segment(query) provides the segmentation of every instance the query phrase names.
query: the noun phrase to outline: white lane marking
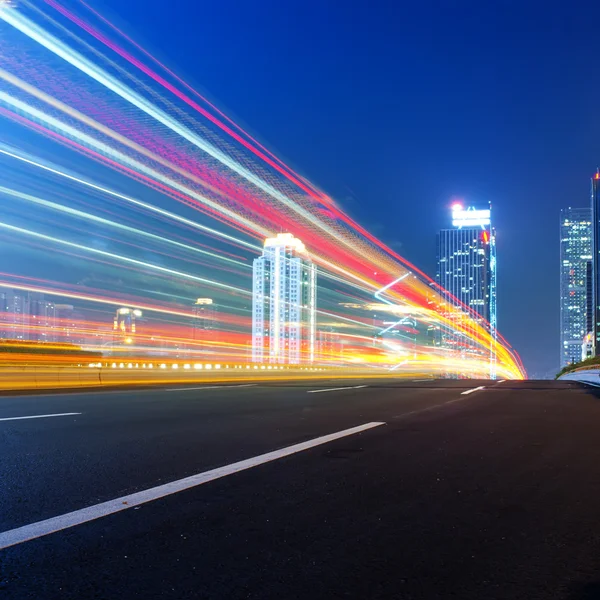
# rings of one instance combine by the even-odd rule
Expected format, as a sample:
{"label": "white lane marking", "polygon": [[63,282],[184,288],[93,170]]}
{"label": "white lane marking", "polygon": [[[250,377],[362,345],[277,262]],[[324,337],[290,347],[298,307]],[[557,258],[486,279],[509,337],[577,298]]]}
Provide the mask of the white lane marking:
{"label": "white lane marking", "polygon": [[502,383],[506,380],[498,380],[497,383],[498,384]]}
{"label": "white lane marking", "polygon": [[238,385],[226,385],[210,386],[188,387],[169,388],[161,391],[184,391],[196,390],[219,389],[223,389],[243,387],[250,387],[258,385],[256,384],[242,384]]}
{"label": "white lane marking", "polygon": [[42,415],[38,415],[24,416],[16,417],[0,418],[0,421],[8,421],[17,420],[32,419],[43,418],[56,417],[65,416],[80,415],[83,413],[77,412],[71,412],[69,413],[48,414]]}
{"label": "white lane marking", "polygon": [[0,550],[94,520],[204,484],[214,480],[270,462],[349,436],[383,425],[385,422],[370,422],[362,425],[330,434],[247,459],[125,496],[21,527],[0,533]]}
{"label": "white lane marking", "polygon": [[352,386],[344,387],[332,388],[324,389],[310,390],[306,392],[308,393],[317,393],[333,391],[352,389],[364,388],[368,386],[366,385],[360,385],[356,386]]}
{"label": "white lane marking", "polygon": [[430,378],[426,379],[415,379],[411,381],[413,382],[425,382],[432,381],[432,379],[428,379]]}
{"label": "white lane marking", "polygon": [[436,409],[442,407],[456,403],[465,401],[468,399],[458,398],[439,404],[433,405],[422,409],[418,409],[392,417],[394,419],[398,420],[410,416],[431,411]]}
{"label": "white lane marking", "polygon": [[480,390],[485,389],[485,386],[478,386],[480,387],[473,388],[465,391],[461,393],[461,395],[465,395],[470,394],[476,391]]}

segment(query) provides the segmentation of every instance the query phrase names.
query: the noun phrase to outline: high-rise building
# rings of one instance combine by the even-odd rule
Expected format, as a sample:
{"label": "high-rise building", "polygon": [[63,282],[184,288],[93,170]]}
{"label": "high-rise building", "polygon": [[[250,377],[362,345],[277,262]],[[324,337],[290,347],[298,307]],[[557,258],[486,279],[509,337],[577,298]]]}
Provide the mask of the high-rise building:
{"label": "high-rise building", "polygon": [[0,337],[5,339],[22,340],[30,340],[30,335],[29,319],[30,317],[30,301],[28,292],[15,289],[3,288],[0,292]]}
{"label": "high-rise building", "polygon": [[593,354],[596,355],[600,354],[600,170],[598,170],[591,180],[591,197],[592,219],[592,233],[593,243],[592,247],[593,255],[592,259],[593,299],[594,310],[592,344],[593,342]]}
{"label": "high-rise building", "polygon": [[[495,379],[497,314],[496,307],[496,233],[491,224],[491,209],[464,208],[462,204],[456,203],[452,207],[452,229],[444,229],[439,232],[437,240],[437,256],[438,260],[437,281],[445,291],[446,318],[451,322],[471,323],[471,319],[490,329],[491,337],[490,350],[490,377]],[[452,356],[456,358],[470,352],[470,345],[463,335],[455,330],[450,325],[440,332],[438,344]]]}
{"label": "high-rise building", "polygon": [[46,300],[41,292],[29,292],[29,299],[30,323],[30,340],[34,340],[40,342],[56,342],[55,338],[57,322],[56,313],[56,307],[54,303]]}
{"label": "high-rise building", "polygon": [[582,345],[586,336],[590,331],[590,317],[588,303],[589,298],[588,289],[590,270],[589,266],[592,259],[592,217],[590,208],[569,208],[561,210],[560,221],[560,336],[561,368],[574,362],[579,362],[582,357]]}
{"label": "high-rise building", "polygon": [[315,355],[316,309],[316,268],[309,256],[302,242],[289,233],[280,233],[276,237],[265,239],[263,255],[255,259],[253,264],[252,349],[252,358],[254,362],[264,362],[290,364],[313,363]]}
{"label": "high-rise building", "polygon": [[210,338],[211,340],[217,329],[217,307],[212,298],[198,298],[193,306],[192,311],[194,316],[193,321],[193,340],[199,340]]}

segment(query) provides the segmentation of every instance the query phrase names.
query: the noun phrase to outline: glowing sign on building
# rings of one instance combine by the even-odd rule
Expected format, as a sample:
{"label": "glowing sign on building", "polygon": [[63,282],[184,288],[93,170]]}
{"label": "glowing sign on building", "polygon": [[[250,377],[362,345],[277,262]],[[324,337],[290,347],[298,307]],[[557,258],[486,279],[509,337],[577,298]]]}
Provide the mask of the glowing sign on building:
{"label": "glowing sign on building", "polygon": [[459,204],[452,205],[452,225],[455,227],[485,227],[491,225],[491,211],[488,209],[477,209],[471,208],[465,209]]}

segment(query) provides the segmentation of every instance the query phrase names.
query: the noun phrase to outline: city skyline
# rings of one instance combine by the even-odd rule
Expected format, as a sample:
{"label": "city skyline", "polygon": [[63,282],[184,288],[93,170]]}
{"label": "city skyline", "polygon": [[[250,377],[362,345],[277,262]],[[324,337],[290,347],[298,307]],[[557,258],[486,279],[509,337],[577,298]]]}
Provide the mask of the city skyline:
{"label": "city skyline", "polygon": [[600,600],[598,497],[600,362],[600,80],[597,76],[599,2],[381,2],[326,0],[231,2],[131,0],[0,0],[0,513],[0,600],[113,598],[314,600],[477,599]]}

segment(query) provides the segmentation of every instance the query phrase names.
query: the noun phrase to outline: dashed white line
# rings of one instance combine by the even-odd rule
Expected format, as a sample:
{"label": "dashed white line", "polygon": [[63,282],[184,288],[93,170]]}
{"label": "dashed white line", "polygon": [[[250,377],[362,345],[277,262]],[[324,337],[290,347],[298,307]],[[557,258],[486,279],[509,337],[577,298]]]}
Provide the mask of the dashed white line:
{"label": "dashed white line", "polygon": [[6,421],[21,420],[30,419],[45,418],[67,416],[80,415],[83,413],[77,412],[72,412],[68,413],[59,413],[55,414],[35,415],[14,417],[0,418],[0,421]]}
{"label": "dashed white line", "polygon": [[214,480],[270,462],[349,436],[383,425],[385,422],[370,422],[359,426],[344,430],[270,452],[155,487],[38,522],[0,533],[0,550],[91,521],[204,484]]}
{"label": "dashed white line", "polygon": [[210,386],[188,387],[168,388],[163,391],[185,391],[198,390],[219,389],[223,389],[245,387],[250,387],[258,385],[256,384],[241,384],[237,385],[224,385]]}
{"label": "dashed white line", "polygon": [[480,390],[485,389],[485,386],[480,386],[475,388],[473,388],[460,393],[462,394],[460,395],[465,395],[470,394],[476,391]]}
{"label": "dashed white line", "polygon": [[422,409],[418,409],[392,417],[393,419],[398,420],[403,419],[410,416],[435,410],[435,409],[447,406],[455,403],[462,402],[466,401],[468,399],[456,398],[455,399],[439,404],[433,405]]}
{"label": "dashed white line", "polygon": [[312,390],[308,390],[307,393],[317,393],[333,391],[344,390],[353,389],[364,388],[369,387],[366,385],[360,385],[356,386],[352,386],[333,388],[322,389]]}
{"label": "dashed white line", "polygon": [[499,384],[504,382],[506,380],[499,380],[495,383]]}

